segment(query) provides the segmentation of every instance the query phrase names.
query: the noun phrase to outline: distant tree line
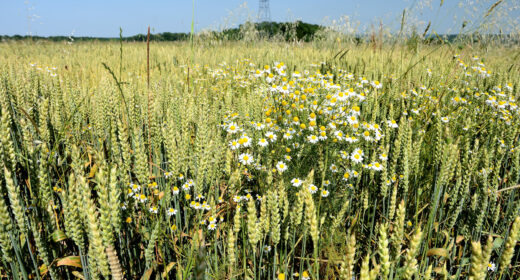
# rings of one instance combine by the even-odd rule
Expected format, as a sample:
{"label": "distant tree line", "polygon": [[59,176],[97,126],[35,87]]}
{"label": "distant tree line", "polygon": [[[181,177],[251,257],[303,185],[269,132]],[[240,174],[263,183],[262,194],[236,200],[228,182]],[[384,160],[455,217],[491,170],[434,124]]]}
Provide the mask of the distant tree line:
{"label": "distant tree line", "polygon": [[[197,37],[202,34],[209,35],[213,38],[219,40],[229,40],[231,41],[249,39],[272,39],[290,41],[303,41],[308,42],[315,39],[319,39],[328,31],[326,27],[320,25],[307,23],[300,21],[294,22],[262,22],[258,23],[246,22],[235,28],[231,28],[220,31],[209,31],[196,34]],[[484,37],[488,40],[518,43],[518,38],[509,34],[445,34],[441,35],[433,34],[425,34],[421,36],[415,32],[404,40],[410,45],[414,45],[420,42],[426,44],[432,44],[462,42],[481,42]],[[28,40],[26,39],[52,41],[56,42],[63,41],[119,41],[120,37],[86,37],[64,36],[54,36],[44,37],[40,36],[18,35],[8,36],[4,35],[0,35],[0,41],[13,40]],[[191,33],[178,33],[164,32],[149,35],[152,41],[185,41],[190,39]],[[133,36],[123,37],[123,40],[129,42],[142,42],[147,40],[147,34],[138,34]],[[370,42],[371,34],[357,34],[351,39],[358,44],[364,42]]]}
{"label": "distant tree line", "polygon": [[[0,35],[0,40],[24,40],[28,39],[37,40],[44,40],[57,42],[62,41],[118,41],[121,39],[117,37],[87,37],[65,36],[50,36],[46,37],[40,36],[18,35],[8,36],[4,35]],[[178,41],[187,40],[191,34],[187,33],[179,33],[163,32],[165,33],[151,34],[150,39],[154,41]],[[144,34],[137,34],[137,35],[127,37],[123,37],[123,41],[146,41],[148,35]]]}
{"label": "distant tree line", "polygon": [[[231,40],[243,40],[245,28],[255,29],[261,36],[269,38],[277,36],[289,40],[298,39],[296,40],[311,41],[318,30],[324,29],[324,27],[315,24],[311,24],[299,21],[295,22],[269,22],[255,23],[247,22],[236,28],[232,28],[221,31],[211,31],[210,33],[217,38]],[[23,40],[28,39],[37,40],[60,41],[116,41],[121,38],[116,37],[86,37],[64,36],[51,36],[45,37],[41,36],[17,35],[10,36],[4,35],[0,35],[0,40]],[[180,41],[189,40],[191,33],[180,33],[162,32],[164,33],[151,34],[149,38],[153,41]],[[139,34],[123,38],[124,41],[146,41],[148,35],[144,34]]]}

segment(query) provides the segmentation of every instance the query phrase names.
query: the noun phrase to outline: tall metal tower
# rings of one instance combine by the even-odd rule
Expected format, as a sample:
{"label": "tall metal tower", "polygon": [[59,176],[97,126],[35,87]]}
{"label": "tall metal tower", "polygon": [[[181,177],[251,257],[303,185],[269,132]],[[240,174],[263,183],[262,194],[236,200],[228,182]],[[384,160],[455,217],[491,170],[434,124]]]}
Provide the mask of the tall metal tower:
{"label": "tall metal tower", "polygon": [[271,21],[271,17],[269,4],[269,0],[259,0],[258,20],[260,22],[269,22]]}

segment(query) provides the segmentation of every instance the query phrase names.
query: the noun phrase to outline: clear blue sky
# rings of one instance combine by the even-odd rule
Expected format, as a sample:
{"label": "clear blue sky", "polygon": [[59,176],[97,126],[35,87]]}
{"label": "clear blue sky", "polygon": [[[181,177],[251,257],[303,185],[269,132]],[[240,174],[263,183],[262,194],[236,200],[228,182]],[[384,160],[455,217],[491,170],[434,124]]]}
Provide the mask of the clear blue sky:
{"label": "clear blue sky", "polygon": [[[146,27],[150,25],[154,33],[163,32],[190,32],[193,0],[151,0],[147,1],[125,0],[93,0],[85,1],[63,0],[0,0],[0,35],[29,34],[44,36],[59,35],[118,37],[120,25],[125,36],[145,33]],[[421,33],[428,21],[432,22],[431,30],[441,33],[457,33],[464,20],[468,20],[476,25],[496,0],[445,0],[441,8],[439,0],[361,0],[357,1],[347,0],[270,0],[271,17],[272,21],[290,21],[299,20],[316,24],[331,25],[335,19],[337,25],[342,16],[348,16],[352,27],[358,31],[368,30],[373,26],[378,27],[381,21],[386,28],[394,31],[399,28],[402,11],[406,8],[409,14],[408,22],[415,23]],[[195,0],[195,30],[211,29],[216,30],[226,27],[232,27],[243,22],[249,18],[254,20],[258,12],[258,0]],[[498,15],[487,21],[504,21],[499,24],[511,28],[519,23],[520,11],[517,0],[506,0],[497,7]],[[511,10],[505,19],[504,12],[507,8]]]}

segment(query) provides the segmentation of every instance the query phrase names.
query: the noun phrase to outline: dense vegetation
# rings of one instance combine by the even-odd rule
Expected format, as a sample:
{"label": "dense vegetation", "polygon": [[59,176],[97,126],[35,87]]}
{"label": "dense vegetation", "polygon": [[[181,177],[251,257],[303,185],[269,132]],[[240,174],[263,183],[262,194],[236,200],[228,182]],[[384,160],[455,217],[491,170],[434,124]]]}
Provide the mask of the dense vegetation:
{"label": "dense vegetation", "polygon": [[[273,279],[517,279],[520,275],[518,241],[520,237],[520,128],[518,47],[495,44],[424,45],[421,40],[388,44],[376,40],[358,43],[334,39],[300,43],[205,40],[197,37],[193,49],[189,43],[151,42],[149,85],[145,43],[83,42],[68,44],[8,40],[0,44],[0,170],[0,240],[2,277],[21,279]],[[264,27],[283,30],[283,25]]]}

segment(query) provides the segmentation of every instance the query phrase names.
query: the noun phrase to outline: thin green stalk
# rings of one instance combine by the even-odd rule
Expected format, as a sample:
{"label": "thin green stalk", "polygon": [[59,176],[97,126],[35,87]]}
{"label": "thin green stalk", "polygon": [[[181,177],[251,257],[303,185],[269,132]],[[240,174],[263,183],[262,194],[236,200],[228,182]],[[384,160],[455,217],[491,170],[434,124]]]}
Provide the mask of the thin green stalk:
{"label": "thin green stalk", "polygon": [[17,258],[18,264],[19,269],[22,275],[23,279],[27,280],[29,279],[28,276],[27,272],[24,266],[24,263],[21,256],[20,249],[17,242],[15,240],[11,231],[9,234],[14,251]]}

